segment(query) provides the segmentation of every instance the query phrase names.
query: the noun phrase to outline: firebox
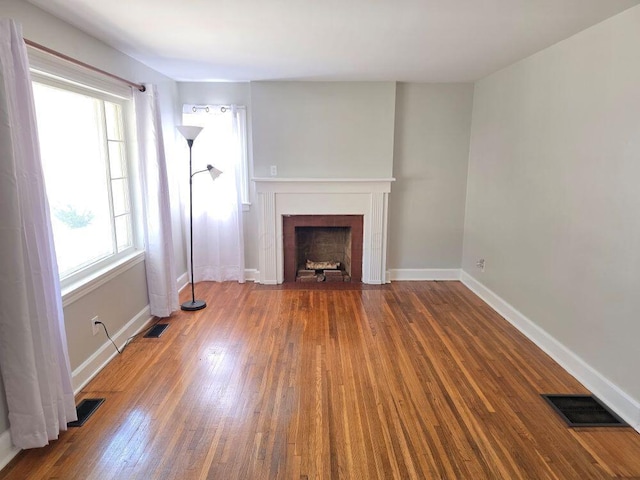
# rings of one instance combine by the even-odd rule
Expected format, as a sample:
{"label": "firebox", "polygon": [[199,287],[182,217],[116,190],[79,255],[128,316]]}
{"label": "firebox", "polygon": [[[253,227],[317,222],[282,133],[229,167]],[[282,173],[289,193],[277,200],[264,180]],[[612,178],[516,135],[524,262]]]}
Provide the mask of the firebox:
{"label": "firebox", "polygon": [[362,282],[363,215],[283,215],[284,282]]}

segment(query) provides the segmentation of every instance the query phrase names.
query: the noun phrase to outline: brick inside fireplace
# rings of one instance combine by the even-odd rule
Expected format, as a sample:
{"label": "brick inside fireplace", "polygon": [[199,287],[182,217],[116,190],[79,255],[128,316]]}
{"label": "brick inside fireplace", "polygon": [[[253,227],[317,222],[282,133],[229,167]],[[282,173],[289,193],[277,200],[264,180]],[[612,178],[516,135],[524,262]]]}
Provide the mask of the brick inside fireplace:
{"label": "brick inside fireplace", "polygon": [[[340,279],[330,274],[339,272],[326,272],[326,276],[320,269],[315,271],[313,281],[342,281],[361,282],[362,274],[363,232],[363,215],[283,215],[283,238],[284,282],[295,282],[299,272],[306,269],[306,260],[340,262]],[[312,275],[310,271],[306,275]]]}

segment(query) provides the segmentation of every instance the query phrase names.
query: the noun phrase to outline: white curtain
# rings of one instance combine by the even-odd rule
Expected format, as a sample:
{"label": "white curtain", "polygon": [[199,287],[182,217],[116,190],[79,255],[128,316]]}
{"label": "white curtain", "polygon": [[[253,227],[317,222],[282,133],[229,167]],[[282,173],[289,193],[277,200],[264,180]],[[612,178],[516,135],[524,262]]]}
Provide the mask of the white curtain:
{"label": "white curtain", "polygon": [[[193,108],[185,108],[184,123],[205,127],[193,143],[193,171],[206,169],[206,164],[211,164],[224,173],[213,182],[207,173],[196,174],[193,179],[193,239],[194,281],[233,281],[244,282],[244,246],[242,216],[242,206],[240,189],[242,178],[242,149],[244,144],[240,136],[244,131],[245,111],[234,107],[222,109],[210,105],[209,112],[200,108],[197,113],[192,113]],[[189,222],[188,203],[185,218]]]}
{"label": "white curtain", "polygon": [[34,103],[29,71],[29,64],[20,26],[8,19],[0,19],[0,291],[0,368],[5,388],[12,441],[19,448],[40,447],[57,438],[60,430],[65,430],[68,422],[76,419],[76,414],[64,325],[60,288],[48,203],[46,196],[37,135]]}
{"label": "white curtain", "polygon": [[139,151],[139,167],[143,213],[146,274],[151,314],[160,317],[167,317],[179,308],[176,271],[172,238],[171,217],[167,171],[157,91],[155,85],[147,85],[144,93],[134,88],[134,93]]}

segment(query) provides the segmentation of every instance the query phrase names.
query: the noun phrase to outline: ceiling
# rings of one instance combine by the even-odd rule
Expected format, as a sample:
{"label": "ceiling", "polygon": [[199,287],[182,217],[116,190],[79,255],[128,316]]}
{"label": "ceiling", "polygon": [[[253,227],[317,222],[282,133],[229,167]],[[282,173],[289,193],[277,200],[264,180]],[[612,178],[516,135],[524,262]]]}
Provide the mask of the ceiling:
{"label": "ceiling", "polygon": [[463,82],[474,81],[639,3],[640,0],[276,0],[28,0],[34,4],[171,78],[182,81],[315,80],[403,81],[423,82]]}

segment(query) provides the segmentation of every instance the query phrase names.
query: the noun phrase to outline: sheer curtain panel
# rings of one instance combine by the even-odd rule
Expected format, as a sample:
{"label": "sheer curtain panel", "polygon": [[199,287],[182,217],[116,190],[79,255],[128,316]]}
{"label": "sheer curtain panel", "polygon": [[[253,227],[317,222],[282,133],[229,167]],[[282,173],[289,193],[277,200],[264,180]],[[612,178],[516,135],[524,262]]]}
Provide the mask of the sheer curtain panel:
{"label": "sheer curtain panel", "polygon": [[[202,174],[193,176],[193,225],[194,281],[233,281],[244,282],[244,248],[241,192],[242,170],[242,124],[245,120],[245,111],[234,107],[221,109],[220,107],[210,106],[193,111],[193,106],[184,106],[183,124],[205,127],[193,143],[193,171],[204,170],[207,164],[211,164],[223,172],[213,183],[209,175]],[[188,222],[188,210],[185,216]]]}
{"label": "sheer curtain panel", "polygon": [[0,205],[0,361],[0,369],[5,389],[12,442],[19,448],[42,447],[58,437],[59,432],[66,429],[67,422],[75,420],[76,416],[62,307],[58,272],[37,136],[35,114],[28,60],[20,26],[10,19],[0,19]]}
{"label": "sheer curtain panel", "polygon": [[146,273],[151,314],[160,317],[167,317],[179,308],[177,281],[172,236],[170,202],[166,162],[157,91],[155,85],[147,85],[144,93],[134,89],[134,93],[139,151],[139,167],[143,213]]}

